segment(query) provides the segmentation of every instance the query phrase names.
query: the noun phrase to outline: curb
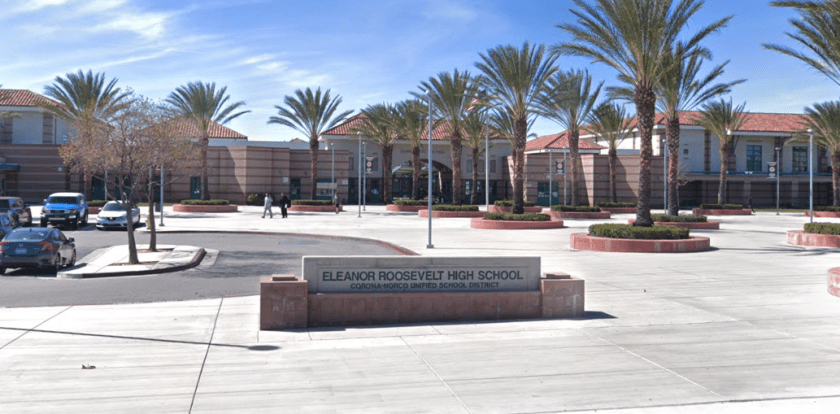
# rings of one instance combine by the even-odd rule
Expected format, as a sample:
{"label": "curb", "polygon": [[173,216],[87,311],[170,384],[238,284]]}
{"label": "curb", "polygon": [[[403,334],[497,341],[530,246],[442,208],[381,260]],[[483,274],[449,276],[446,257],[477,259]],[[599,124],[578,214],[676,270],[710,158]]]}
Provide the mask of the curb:
{"label": "curb", "polygon": [[106,277],[127,276],[133,276],[168,273],[194,268],[199,265],[207,253],[204,248],[200,248],[189,262],[185,264],[164,268],[158,268],[136,271],[117,272],[97,273],[76,273],[60,272],[66,276],[58,278],[67,279],[82,279]]}

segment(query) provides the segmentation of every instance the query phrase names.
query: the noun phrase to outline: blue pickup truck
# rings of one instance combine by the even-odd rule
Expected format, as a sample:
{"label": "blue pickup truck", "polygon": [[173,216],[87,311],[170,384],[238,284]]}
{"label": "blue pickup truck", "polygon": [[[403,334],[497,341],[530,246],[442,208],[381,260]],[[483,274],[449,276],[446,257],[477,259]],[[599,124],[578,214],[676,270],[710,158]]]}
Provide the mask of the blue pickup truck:
{"label": "blue pickup truck", "polygon": [[86,225],[88,221],[88,207],[86,199],[84,195],[80,193],[68,193],[63,192],[51,194],[44,202],[44,205],[41,211],[40,225],[44,227],[51,223],[59,223],[64,225],[68,225],[75,229],[80,225]]}

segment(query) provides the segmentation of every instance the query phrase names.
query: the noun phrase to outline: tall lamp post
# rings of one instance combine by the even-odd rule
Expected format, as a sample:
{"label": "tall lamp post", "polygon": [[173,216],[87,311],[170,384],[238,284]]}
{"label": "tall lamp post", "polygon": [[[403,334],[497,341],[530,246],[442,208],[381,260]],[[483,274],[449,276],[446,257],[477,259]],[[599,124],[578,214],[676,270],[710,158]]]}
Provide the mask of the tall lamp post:
{"label": "tall lamp post", "polygon": [[357,196],[358,212],[358,218],[361,218],[361,208],[362,204],[361,200],[362,196],[362,189],[361,184],[362,176],[362,165],[363,161],[362,148],[362,133],[358,132],[358,169],[358,180],[357,184],[358,188]]}
{"label": "tall lamp post", "polygon": [[563,173],[564,181],[564,205],[568,205],[567,194],[567,190],[568,184],[567,175],[565,172],[565,168],[567,165],[567,159],[568,149],[567,147],[564,153],[564,169]]}
{"label": "tall lamp post", "polygon": [[433,212],[432,208],[433,182],[433,165],[432,161],[433,157],[433,152],[432,148],[433,140],[433,129],[432,114],[433,110],[432,93],[430,89],[429,91],[425,91],[428,98],[429,113],[428,120],[429,123],[428,128],[429,132],[428,145],[428,190],[427,195],[428,207],[428,240],[427,249],[435,248],[432,242],[432,220]]}
{"label": "tall lamp post", "polygon": [[555,172],[555,168],[553,162],[553,152],[549,149],[549,169],[548,167],[549,173],[549,199],[548,203],[549,210],[552,206],[553,190],[553,177]]}
{"label": "tall lamp post", "polygon": [[809,164],[809,200],[810,222],[813,223],[814,210],[813,209],[813,169],[814,171],[813,164],[814,159],[813,156],[813,143],[814,129],[808,129],[809,137],[808,166]]}
{"label": "tall lamp post", "polygon": [[485,196],[486,210],[490,211],[489,210],[489,134],[490,130],[489,125],[489,119],[485,136],[485,189],[484,187]]}
{"label": "tall lamp post", "polygon": [[337,186],[335,180],[335,162],[334,164],[335,158],[335,152],[334,143],[330,143],[331,150],[331,185],[334,192],[334,197],[337,193]]}
{"label": "tall lamp post", "polygon": [[[362,189],[363,210],[366,211],[366,192],[367,168],[365,167],[363,178]],[[363,148],[362,153],[363,151],[364,160],[367,161],[366,150],[366,142],[363,143]]]}
{"label": "tall lamp post", "polygon": [[776,216],[780,215],[780,182],[781,166],[780,153],[781,147],[775,147],[776,153],[776,211]]}

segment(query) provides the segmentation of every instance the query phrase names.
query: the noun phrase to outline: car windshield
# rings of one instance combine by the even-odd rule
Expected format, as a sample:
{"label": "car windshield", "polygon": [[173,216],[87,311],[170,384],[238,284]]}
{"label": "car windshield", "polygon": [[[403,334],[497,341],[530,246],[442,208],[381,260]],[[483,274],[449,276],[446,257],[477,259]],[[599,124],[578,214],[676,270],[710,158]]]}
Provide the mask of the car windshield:
{"label": "car windshield", "polygon": [[25,229],[17,229],[9,233],[4,239],[4,241],[15,242],[35,242],[45,240],[51,232],[51,229],[43,228],[27,228]]}
{"label": "car windshield", "polygon": [[10,206],[9,200],[0,200],[0,209],[8,209]]}
{"label": "car windshield", "polygon": [[76,204],[77,202],[77,198],[75,197],[71,197],[67,196],[65,197],[49,197],[47,202],[51,204]]}
{"label": "car windshield", "polygon": [[121,204],[117,203],[108,203],[103,207],[103,211],[124,211],[124,209]]}

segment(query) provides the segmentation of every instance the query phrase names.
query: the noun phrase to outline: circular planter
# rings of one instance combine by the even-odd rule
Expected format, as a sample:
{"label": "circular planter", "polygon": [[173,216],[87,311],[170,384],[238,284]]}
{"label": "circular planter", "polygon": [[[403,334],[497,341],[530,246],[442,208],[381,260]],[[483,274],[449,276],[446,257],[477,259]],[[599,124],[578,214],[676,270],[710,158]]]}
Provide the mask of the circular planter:
{"label": "circular planter", "polygon": [[288,209],[288,211],[299,212],[335,212],[335,206],[331,204],[329,205],[291,205]]}
{"label": "circular planter", "polygon": [[[514,207],[507,207],[491,205],[488,208],[488,212],[502,212],[511,213]],[[524,212],[529,213],[541,213],[543,208],[544,207],[538,206],[528,207],[524,207]]]}
{"label": "circular planter", "polygon": [[426,209],[429,207],[426,205],[406,205],[386,204],[386,211],[395,212],[417,212],[422,209]]}
{"label": "circular planter", "polygon": [[[691,229],[702,230],[718,230],[720,223],[712,221],[705,222],[654,222],[654,225],[663,225],[679,227]],[[628,220],[628,224],[633,224],[635,221],[635,219]]]}
{"label": "circular planter", "polygon": [[837,267],[829,269],[828,274],[828,292],[835,296],[840,297],[840,267]]}
{"label": "circular planter", "polygon": [[[483,217],[486,213],[482,211],[433,211],[432,218],[466,218]],[[419,217],[424,218],[428,218],[428,209],[423,209],[418,211]]]}
{"label": "circular planter", "polygon": [[634,214],[637,212],[637,208],[633,207],[600,207],[603,212],[608,212],[612,214]]}
{"label": "circular planter", "polygon": [[482,217],[471,218],[470,227],[478,229],[511,230],[544,229],[552,229],[563,228],[563,220],[537,221],[518,221],[496,220],[487,220]]}
{"label": "circular planter", "polygon": [[173,212],[200,213],[219,213],[238,212],[238,205],[231,204],[227,205],[191,205],[173,204]]}
{"label": "circular planter", "polygon": [[[814,211],[814,217],[823,218],[840,218],[840,212],[828,211]],[[806,217],[810,217],[810,211],[805,211],[804,214]]]}
{"label": "circular planter", "polygon": [[692,214],[699,215],[716,215],[720,216],[733,215],[752,215],[752,209],[701,209],[697,208],[692,210]]}
{"label": "circular planter", "polygon": [[654,253],[681,253],[706,251],[710,249],[710,238],[701,236],[691,236],[687,239],[669,240],[621,239],[590,236],[586,233],[573,233],[571,236],[571,248],[578,250],[596,251],[603,252]]}
{"label": "circular planter", "polygon": [[825,247],[840,248],[840,235],[834,235],[810,233],[803,231],[787,231],[787,240],[788,244],[810,247]]}
{"label": "circular planter", "polygon": [[550,215],[552,218],[563,219],[610,219],[610,212],[605,211],[597,212],[560,212],[549,210],[548,209],[542,213]]}

